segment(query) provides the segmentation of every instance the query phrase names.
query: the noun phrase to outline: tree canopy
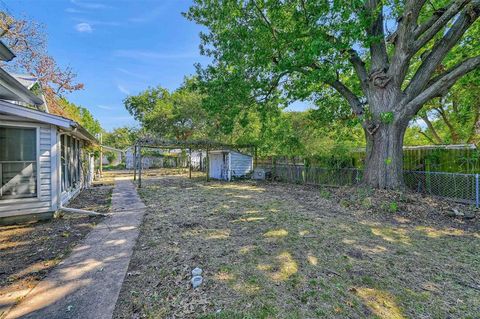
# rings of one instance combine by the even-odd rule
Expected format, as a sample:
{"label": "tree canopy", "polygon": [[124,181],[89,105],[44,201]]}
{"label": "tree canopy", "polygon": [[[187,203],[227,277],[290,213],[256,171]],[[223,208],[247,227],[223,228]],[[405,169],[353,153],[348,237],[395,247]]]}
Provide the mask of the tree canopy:
{"label": "tree canopy", "polygon": [[[269,105],[278,105],[297,100],[309,100],[325,108],[325,115],[332,117],[346,117],[350,111],[361,124],[365,133],[367,151],[366,182],[372,186],[393,188],[403,186],[402,149],[404,135],[409,123],[427,102],[447,92],[457,80],[480,65],[480,57],[472,48],[479,48],[478,19],[480,12],[480,0],[408,0],[400,2],[387,0],[321,1],[288,0],[283,2],[263,0],[228,1],[197,0],[186,14],[188,18],[207,27],[208,31],[201,34],[202,43],[201,52],[213,58],[212,64],[198,68],[199,79],[208,85],[211,104],[218,109],[228,109],[230,114],[240,113],[239,109],[255,106],[269,112]],[[340,95],[344,103],[324,103],[324,99]]]}
{"label": "tree canopy", "polygon": [[104,131],[103,130],[100,123],[92,114],[87,108],[79,106],[69,101],[65,98],[57,98],[57,105],[67,114],[69,118],[75,121],[81,125],[91,134],[94,136]]}
{"label": "tree canopy", "polygon": [[165,138],[174,138],[181,141],[185,141],[194,138],[201,138],[205,136],[206,124],[206,116],[202,104],[202,97],[200,93],[193,88],[192,80],[186,80],[183,86],[172,92],[170,92],[162,87],[150,88],[142,92],[135,96],[130,96],[125,99],[124,103],[127,109],[137,120],[141,122],[143,127],[147,130],[158,134]]}
{"label": "tree canopy", "polygon": [[138,137],[139,133],[139,130],[135,128],[125,126],[127,127],[121,127],[113,129],[112,131],[105,134],[103,138],[103,144],[120,149],[124,149],[128,147],[133,145]]}

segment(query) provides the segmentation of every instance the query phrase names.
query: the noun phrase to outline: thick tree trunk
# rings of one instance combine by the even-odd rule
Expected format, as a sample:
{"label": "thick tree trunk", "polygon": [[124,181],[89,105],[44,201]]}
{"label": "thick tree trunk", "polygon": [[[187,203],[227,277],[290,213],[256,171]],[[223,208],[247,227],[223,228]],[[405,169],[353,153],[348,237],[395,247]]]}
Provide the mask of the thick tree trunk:
{"label": "thick tree trunk", "polygon": [[375,188],[390,189],[396,189],[404,187],[403,172],[403,141],[406,128],[408,124],[397,123],[396,122],[389,124],[381,124],[374,132],[365,130],[367,144],[366,155],[366,160],[364,176],[364,183]]}

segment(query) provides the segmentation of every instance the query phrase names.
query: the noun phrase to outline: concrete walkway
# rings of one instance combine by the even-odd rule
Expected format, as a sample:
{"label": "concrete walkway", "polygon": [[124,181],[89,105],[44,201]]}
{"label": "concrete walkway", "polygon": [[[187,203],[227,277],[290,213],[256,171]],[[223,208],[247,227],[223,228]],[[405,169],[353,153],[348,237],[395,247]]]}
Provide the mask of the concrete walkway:
{"label": "concrete walkway", "polygon": [[86,318],[111,318],[129,263],[145,210],[145,206],[141,201],[132,182],[128,180],[122,180],[116,179],[112,197],[112,214],[90,232],[81,244],[76,247],[68,258],[63,261],[26,296],[24,300],[7,314],[6,318],[50,318]]}

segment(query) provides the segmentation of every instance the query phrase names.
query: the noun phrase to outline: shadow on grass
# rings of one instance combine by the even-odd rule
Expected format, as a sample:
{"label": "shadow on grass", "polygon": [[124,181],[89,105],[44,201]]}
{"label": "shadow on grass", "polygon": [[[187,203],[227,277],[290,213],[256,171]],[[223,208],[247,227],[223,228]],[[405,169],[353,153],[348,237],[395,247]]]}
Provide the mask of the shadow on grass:
{"label": "shadow on grass", "polygon": [[[300,186],[244,182],[209,182],[168,176],[152,180],[146,180],[141,195],[150,209],[131,264],[132,270],[145,274],[126,282],[116,312],[118,318],[135,313],[145,315],[160,313],[173,316],[206,314],[206,318],[242,318],[246,316],[262,318],[263,305],[268,310],[263,318],[364,317],[396,318],[429,316],[434,317],[454,316],[463,317],[474,316],[474,309],[480,307],[476,289],[467,287],[459,282],[467,271],[480,276],[474,252],[480,250],[480,242],[477,232],[429,224],[427,220],[425,225],[411,224],[407,219],[400,216],[389,221],[378,222],[377,218],[355,212],[319,195],[317,190]],[[205,269],[205,284],[196,292],[188,286],[189,270],[198,265]],[[152,300],[147,294],[154,290],[163,298]],[[139,248],[152,241],[158,243],[152,248]],[[150,269],[165,269],[160,277]],[[135,298],[130,297],[128,291],[137,291]],[[201,295],[202,304],[192,303]],[[185,229],[179,221],[194,227]]]}

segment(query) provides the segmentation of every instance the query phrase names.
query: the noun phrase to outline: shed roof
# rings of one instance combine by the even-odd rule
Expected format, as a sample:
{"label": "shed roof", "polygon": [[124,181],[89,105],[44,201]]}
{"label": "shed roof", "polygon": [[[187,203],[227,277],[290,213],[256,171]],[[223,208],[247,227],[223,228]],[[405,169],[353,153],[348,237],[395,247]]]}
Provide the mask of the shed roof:
{"label": "shed roof", "polygon": [[246,156],[253,157],[253,156],[249,154],[245,154],[245,153],[234,150],[228,149],[215,149],[217,150],[212,150],[208,152],[211,153],[237,153]]}

